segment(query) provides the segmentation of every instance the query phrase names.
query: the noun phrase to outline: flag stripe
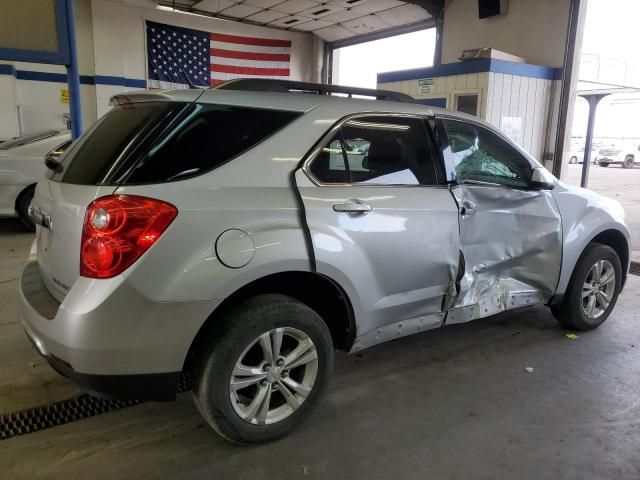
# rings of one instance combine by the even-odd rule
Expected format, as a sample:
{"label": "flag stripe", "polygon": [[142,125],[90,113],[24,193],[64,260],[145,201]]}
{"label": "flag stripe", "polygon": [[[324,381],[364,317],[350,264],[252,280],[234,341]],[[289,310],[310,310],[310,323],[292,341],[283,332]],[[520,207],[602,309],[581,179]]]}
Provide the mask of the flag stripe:
{"label": "flag stripe", "polygon": [[210,51],[211,57],[216,57],[240,59],[248,60],[269,61],[290,62],[290,55],[282,53],[265,53],[229,50],[218,48],[211,48]]}
{"label": "flag stripe", "polygon": [[251,75],[274,76],[289,76],[291,71],[287,68],[257,68],[241,66],[213,64],[211,67],[211,71],[216,72],[231,73],[243,75]]}
{"label": "flag stripe", "polygon": [[259,46],[238,44],[222,42],[218,42],[210,41],[210,48],[218,48],[228,50],[247,52],[263,53],[276,54],[290,54],[292,48],[286,47],[281,47]]}
{"label": "flag stripe", "polygon": [[264,75],[247,75],[249,74],[240,75],[233,73],[211,72],[211,79],[216,81],[220,81],[220,82],[234,79],[243,78],[254,78],[273,79],[283,80],[285,77],[280,76]]}
{"label": "flag stripe", "polygon": [[243,67],[253,67],[257,68],[278,69],[289,69],[289,62],[258,61],[252,60],[246,60],[230,58],[215,57],[211,57],[211,65],[227,65]]}
{"label": "flag stripe", "polygon": [[291,47],[291,41],[286,40],[270,39],[250,37],[246,37],[215,33],[211,33],[211,40],[229,43],[234,43],[248,45],[279,47]]}

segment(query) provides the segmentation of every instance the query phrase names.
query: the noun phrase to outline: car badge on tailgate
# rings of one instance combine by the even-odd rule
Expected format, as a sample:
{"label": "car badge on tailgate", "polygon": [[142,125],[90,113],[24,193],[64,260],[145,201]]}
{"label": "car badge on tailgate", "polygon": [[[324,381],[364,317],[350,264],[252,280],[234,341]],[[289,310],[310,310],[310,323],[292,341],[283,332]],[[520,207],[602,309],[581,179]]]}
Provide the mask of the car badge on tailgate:
{"label": "car badge on tailgate", "polygon": [[37,224],[42,226],[52,231],[53,231],[53,224],[51,219],[51,215],[36,205],[32,204],[28,208],[28,214],[31,219]]}

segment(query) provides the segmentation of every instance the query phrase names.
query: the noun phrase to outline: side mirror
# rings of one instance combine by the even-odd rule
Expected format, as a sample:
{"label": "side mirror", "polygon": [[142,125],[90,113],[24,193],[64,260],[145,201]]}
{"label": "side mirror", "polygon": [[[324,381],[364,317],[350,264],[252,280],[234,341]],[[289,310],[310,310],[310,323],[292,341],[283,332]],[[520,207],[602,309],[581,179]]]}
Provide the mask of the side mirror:
{"label": "side mirror", "polygon": [[45,158],[44,162],[46,167],[53,171],[55,173],[59,173],[62,171],[62,167],[60,162],[59,160],[59,156],[57,156],[49,154]]}
{"label": "side mirror", "polygon": [[550,190],[554,188],[558,180],[547,170],[543,167],[537,167],[533,169],[530,185],[533,188],[543,190]]}

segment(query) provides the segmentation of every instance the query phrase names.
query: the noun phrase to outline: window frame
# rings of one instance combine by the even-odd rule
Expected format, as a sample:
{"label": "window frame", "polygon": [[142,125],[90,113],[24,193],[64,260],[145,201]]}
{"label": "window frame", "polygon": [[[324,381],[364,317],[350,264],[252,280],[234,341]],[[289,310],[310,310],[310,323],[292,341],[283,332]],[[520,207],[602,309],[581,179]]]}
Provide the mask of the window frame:
{"label": "window frame", "polygon": [[[480,121],[448,114],[440,114],[436,116],[436,121],[441,135],[445,135],[447,144],[442,146],[443,150],[448,149],[451,156],[449,135],[446,128],[445,121],[453,121],[468,124],[485,130],[496,135],[500,139],[506,143],[527,162],[533,172],[534,169],[543,166],[536,161],[521,147],[499,130]],[[539,190],[530,184],[531,180],[529,180],[529,185],[525,187],[518,187],[495,182],[486,181],[458,181],[452,157],[446,162],[448,178],[453,178],[452,183],[457,185],[472,184],[506,188],[514,190]]]}
{"label": "window frame", "polygon": [[[440,187],[447,184],[441,149],[435,140],[428,121],[434,115],[391,112],[382,112],[372,111],[349,114],[337,121],[319,140],[303,160],[301,169],[315,186],[330,187],[340,186],[359,187],[411,188],[422,187]],[[337,135],[341,142],[343,151],[343,159],[347,173],[347,177],[350,181],[348,162],[345,156],[344,140],[342,132],[342,126],[351,120],[366,117],[384,117],[418,119],[422,125],[423,135],[433,159],[434,174],[436,181],[433,185],[413,184],[354,183],[348,182],[325,183],[314,176],[310,169],[311,165],[321,152],[327,143]]]}

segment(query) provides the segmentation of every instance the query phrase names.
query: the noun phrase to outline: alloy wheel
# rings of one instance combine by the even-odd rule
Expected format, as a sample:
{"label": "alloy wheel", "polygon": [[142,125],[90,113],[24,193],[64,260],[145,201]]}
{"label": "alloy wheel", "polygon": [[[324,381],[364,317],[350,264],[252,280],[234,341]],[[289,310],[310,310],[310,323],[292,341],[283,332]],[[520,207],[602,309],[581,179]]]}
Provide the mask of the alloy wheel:
{"label": "alloy wheel", "polygon": [[590,268],[583,284],[582,293],[582,306],[585,316],[591,319],[595,319],[601,316],[608,308],[613,298],[616,286],[615,270],[612,264],[607,260],[599,260]]}
{"label": "alloy wheel", "polygon": [[251,342],[240,355],[234,366],[229,383],[229,391],[233,408],[242,419],[250,423],[259,425],[272,424],[283,420],[295,412],[309,395],[314,385],[318,371],[318,354],[315,346],[310,337],[300,330],[289,327],[281,327],[265,332]]}

